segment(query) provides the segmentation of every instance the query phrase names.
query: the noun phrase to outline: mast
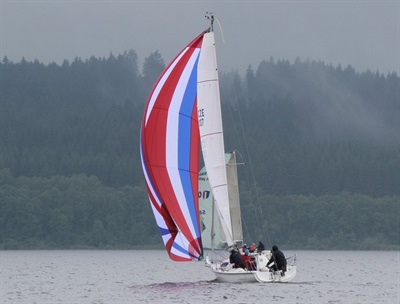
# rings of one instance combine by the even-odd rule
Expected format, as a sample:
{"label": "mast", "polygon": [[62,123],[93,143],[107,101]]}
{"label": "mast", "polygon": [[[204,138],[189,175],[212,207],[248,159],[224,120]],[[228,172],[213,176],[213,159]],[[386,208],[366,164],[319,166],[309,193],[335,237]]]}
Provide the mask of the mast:
{"label": "mast", "polygon": [[211,32],[215,31],[213,29],[214,18],[214,14],[211,12],[206,12],[206,13],[205,17],[209,20],[210,20],[211,25],[210,26],[210,32]]}
{"label": "mast", "polygon": [[214,251],[215,243],[215,229],[214,225],[215,217],[215,208],[214,197],[212,197],[212,218],[211,235],[211,248],[212,252]]}

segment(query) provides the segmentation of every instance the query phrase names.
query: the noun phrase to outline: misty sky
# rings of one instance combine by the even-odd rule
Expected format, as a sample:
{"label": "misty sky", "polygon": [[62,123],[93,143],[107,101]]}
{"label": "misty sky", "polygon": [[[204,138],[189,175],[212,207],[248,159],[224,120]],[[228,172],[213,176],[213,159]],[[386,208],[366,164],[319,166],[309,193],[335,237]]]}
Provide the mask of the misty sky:
{"label": "misty sky", "polygon": [[368,69],[385,74],[394,71],[400,74],[400,0],[335,1],[331,0],[247,1],[117,1],[72,1],[48,1],[0,0],[0,50],[1,60],[6,56],[14,62],[19,62],[23,57],[30,62],[36,59],[45,63],[56,62],[60,65],[65,58],[71,62],[76,56],[84,60],[93,55],[97,57],[108,57],[111,51],[115,56],[133,48],[139,56],[140,68],[145,57],[156,50],[160,52],[166,63],[200,32],[208,27],[209,23],[204,17],[206,11],[212,11],[221,23],[225,44],[223,43],[220,30],[216,27],[218,58],[220,70],[225,71],[236,69],[243,74],[250,63],[255,70],[263,59],[287,59],[292,63],[297,56],[302,60],[320,60],[333,65],[352,66],[361,73]]}

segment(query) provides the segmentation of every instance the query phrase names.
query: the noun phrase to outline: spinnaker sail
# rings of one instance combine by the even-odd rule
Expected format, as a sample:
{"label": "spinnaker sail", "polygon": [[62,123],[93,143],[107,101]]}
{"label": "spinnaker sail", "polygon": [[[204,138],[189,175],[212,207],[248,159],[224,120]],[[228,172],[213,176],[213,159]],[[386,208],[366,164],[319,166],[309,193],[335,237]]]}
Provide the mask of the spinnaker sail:
{"label": "spinnaker sail", "polygon": [[162,236],[163,241],[171,259],[177,261],[189,261],[195,259],[201,259],[203,255],[198,207],[198,178],[199,156],[199,135],[196,100],[197,96],[197,82],[198,64],[203,38],[203,32],[177,55],[173,61],[168,65],[155,84],[147,102],[142,121],[140,146],[142,165],[149,197],[154,215]]}

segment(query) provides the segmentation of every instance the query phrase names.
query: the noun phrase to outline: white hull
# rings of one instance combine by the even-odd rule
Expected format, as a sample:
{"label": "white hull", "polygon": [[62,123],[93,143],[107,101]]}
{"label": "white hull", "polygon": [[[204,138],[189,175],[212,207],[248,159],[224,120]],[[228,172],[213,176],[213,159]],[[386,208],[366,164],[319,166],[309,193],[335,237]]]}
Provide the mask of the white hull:
{"label": "white hull", "polygon": [[[287,270],[283,277],[280,271],[272,272],[266,266],[268,259],[268,255],[264,253],[255,255],[255,258],[261,268],[253,271],[243,269],[239,268],[233,268],[227,259],[221,263],[208,264],[212,271],[215,275],[218,282],[225,283],[244,283],[261,282],[265,283],[274,282],[288,282],[294,279],[296,275],[297,270],[295,265],[287,265]],[[295,259],[292,261],[295,262]]]}
{"label": "white hull", "polygon": [[248,271],[240,268],[232,268],[226,271],[220,269],[218,264],[212,264],[211,269],[215,275],[218,282],[225,283],[246,283],[257,282],[257,280],[255,276],[252,271]]}
{"label": "white hull", "polygon": [[288,266],[284,276],[282,276],[280,271],[274,272],[269,272],[268,268],[267,270],[263,269],[260,271],[255,271],[254,274],[255,277],[258,282],[288,282],[293,280],[297,272],[296,266]]}
{"label": "white hull", "polygon": [[218,268],[219,265],[213,264],[211,267],[211,269],[215,275],[218,282],[225,283],[244,283],[261,282],[265,283],[272,282],[288,282],[294,279],[296,272],[296,266],[289,266],[286,272],[285,271],[285,276],[281,276],[281,272],[270,272],[268,268],[265,268],[261,270],[254,271],[250,271],[242,269],[235,268],[225,271]]}

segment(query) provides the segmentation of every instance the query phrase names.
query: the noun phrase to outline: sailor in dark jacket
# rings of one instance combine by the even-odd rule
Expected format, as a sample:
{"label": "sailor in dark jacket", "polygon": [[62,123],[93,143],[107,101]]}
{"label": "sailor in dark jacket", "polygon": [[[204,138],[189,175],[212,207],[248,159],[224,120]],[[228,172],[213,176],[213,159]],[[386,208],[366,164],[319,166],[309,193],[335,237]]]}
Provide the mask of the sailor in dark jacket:
{"label": "sailor in dark jacket", "polygon": [[282,277],[286,271],[286,267],[287,263],[286,259],[282,251],[278,249],[279,248],[275,245],[274,245],[271,250],[272,256],[268,262],[267,265],[268,267],[271,263],[275,263],[272,265],[272,269],[275,271],[279,270],[278,269],[282,271]]}
{"label": "sailor in dark jacket", "polygon": [[264,251],[265,250],[265,246],[264,245],[260,240],[259,243],[257,247],[257,251],[260,252]]}
{"label": "sailor in dark jacket", "polygon": [[246,267],[245,263],[242,258],[241,255],[236,249],[232,248],[229,250],[231,251],[230,258],[230,263],[234,264],[233,268],[241,268],[246,269]]}

